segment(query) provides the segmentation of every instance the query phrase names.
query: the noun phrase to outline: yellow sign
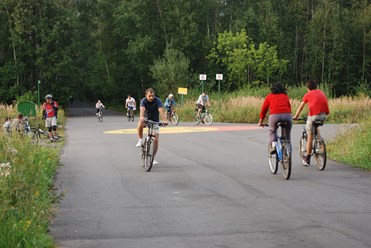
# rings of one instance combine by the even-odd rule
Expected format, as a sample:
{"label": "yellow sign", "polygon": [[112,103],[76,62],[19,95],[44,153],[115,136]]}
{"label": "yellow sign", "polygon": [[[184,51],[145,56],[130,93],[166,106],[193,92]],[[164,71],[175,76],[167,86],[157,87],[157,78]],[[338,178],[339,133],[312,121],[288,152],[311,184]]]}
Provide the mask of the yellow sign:
{"label": "yellow sign", "polygon": [[178,90],[178,94],[183,95],[187,95],[187,91],[188,89],[187,88],[183,88],[179,87]]}

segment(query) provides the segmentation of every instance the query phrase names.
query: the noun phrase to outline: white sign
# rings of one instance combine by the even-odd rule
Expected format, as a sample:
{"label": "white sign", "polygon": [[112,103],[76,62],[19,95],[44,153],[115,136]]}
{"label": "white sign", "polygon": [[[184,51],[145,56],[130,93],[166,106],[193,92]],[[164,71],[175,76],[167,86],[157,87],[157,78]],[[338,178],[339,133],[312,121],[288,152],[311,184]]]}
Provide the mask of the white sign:
{"label": "white sign", "polygon": [[223,80],[223,74],[216,74],[216,80]]}
{"label": "white sign", "polygon": [[207,79],[207,75],[205,74],[200,74],[199,76],[199,80],[203,81]]}

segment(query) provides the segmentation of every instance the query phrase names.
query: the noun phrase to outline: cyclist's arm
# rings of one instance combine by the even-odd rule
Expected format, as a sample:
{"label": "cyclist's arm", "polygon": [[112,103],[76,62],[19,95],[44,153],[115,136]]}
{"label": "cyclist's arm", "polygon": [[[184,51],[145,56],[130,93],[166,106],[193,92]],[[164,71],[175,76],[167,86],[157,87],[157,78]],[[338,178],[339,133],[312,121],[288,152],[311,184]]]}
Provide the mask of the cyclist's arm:
{"label": "cyclist's arm", "polygon": [[161,118],[164,124],[165,122],[167,125],[167,122],[163,107],[159,107],[158,110]]}
{"label": "cyclist's arm", "polygon": [[301,103],[297,110],[295,115],[294,115],[293,119],[298,119],[301,112],[305,105],[305,102],[301,102]]}
{"label": "cyclist's arm", "polygon": [[143,106],[141,106],[140,109],[139,121],[143,122],[144,121],[145,107]]}

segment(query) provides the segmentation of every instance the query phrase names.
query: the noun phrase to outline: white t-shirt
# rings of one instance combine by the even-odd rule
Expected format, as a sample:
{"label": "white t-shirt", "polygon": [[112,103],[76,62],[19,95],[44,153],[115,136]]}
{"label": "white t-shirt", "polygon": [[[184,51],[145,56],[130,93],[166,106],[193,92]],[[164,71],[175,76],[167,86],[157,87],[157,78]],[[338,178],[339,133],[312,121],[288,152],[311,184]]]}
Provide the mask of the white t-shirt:
{"label": "white t-shirt", "polygon": [[204,104],[205,106],[208,100],[208,95],[202,96],[204,95],[200,95],[197,101],[197,104],[200,104],[204,106]]}
{"label": "white t-shirt", "polygon": [[130,107],[128,106],[132,107],[135,107],[135,100],[132,96],[131,99],[126,99],[127,106]]}

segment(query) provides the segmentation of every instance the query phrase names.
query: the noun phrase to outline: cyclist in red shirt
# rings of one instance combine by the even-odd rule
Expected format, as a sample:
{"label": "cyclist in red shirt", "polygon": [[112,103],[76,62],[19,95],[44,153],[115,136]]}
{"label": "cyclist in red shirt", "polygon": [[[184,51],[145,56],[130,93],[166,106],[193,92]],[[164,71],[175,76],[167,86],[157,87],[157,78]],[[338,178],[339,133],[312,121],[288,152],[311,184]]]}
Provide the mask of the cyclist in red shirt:
{"label": "cyclist in red shirt", "polygon": [[276,152],[276,146],[277,138],[276,131],[278,122],[287,122],[287,124],[283,131],[289,144],[291,141],[291,137],[290,137],[292,125],[292,119],[291,106],[289,98],[287,95],[286,90],[282,83],[278,82],[274,83],[271,89],[271,93],[267,95],[265,99],[261,109],[260,116],[259,125],[264,126],[263,122],[266,116],[268,109],[270,109],[270,113],[268,121],[269,125],[269,138],[272,145],[270,153],[272,154]]}
{"label": "cyclist in red shirt", "polygon": [[[306,85],[308,89],[308,93],[305,94],[299,107],[294,117],[295,121],[298,118],[305,104],[308,103],[309,112],[306,124],[306,130],[308,135],[307,146],[307,155],[304,159],[306,164],[308,165],[310,164],[310,160],[312,148],[313,135],[314,131],[314,127],[313,123],[316,121],[320,121],[325,122],[326,116],[330,113],[329,111],[328,102],[325,94],[321,90],[317,89],[317,82],[314,80],[309,80]],[[317,130],[318,136],[319,134],[319,130]]]}
{"label": "cyclist in red shirt", "polygon": [[58,106],[57,102],[52,100],[52,96],[53,95],[49,94],[45,96],[46,101],[43,105],[42,110],[43,108],[43,119],[45,119],[45,127],[48,128],[49,136],[50,140],[53,142],[56,137],[57,120],[57,116]]}

